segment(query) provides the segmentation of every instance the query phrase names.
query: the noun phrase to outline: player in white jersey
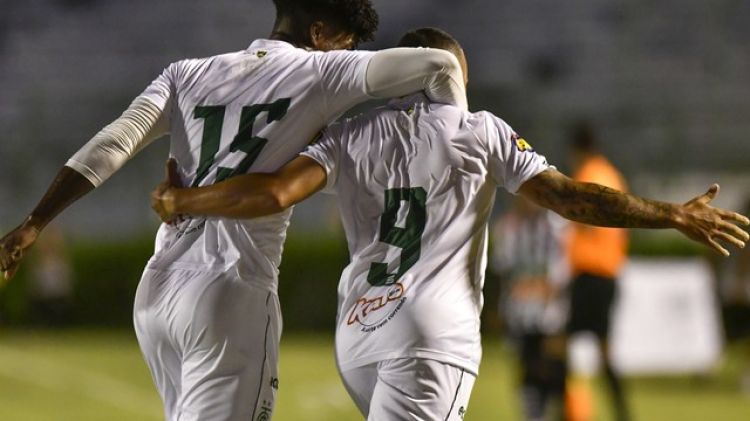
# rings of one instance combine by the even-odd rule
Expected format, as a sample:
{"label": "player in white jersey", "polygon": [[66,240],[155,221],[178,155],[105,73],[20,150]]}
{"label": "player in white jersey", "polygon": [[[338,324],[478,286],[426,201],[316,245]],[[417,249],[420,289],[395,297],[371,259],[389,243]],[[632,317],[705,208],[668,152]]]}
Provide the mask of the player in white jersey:
{"label": "player in white jersey", "polygon": [[[745,216],[708,206],[718,188],[683,205],[651,201],[593,184],[577,183],[556,171],[502,120],[487,112],[472,113],[454,106],[436,104],[419,94],[395,100],[364,115],[330,126],[319,141],[276,173],[247,175],[205,188],[175,189],[164,183],[153,192],[153,207],[165,221],[179,214],[254,218],[276,213],[324,188],[337,194],[351,259],[340,279],[336,340],[337,361],[345,386],[362,413],[370,420],[462,420],[481,356],[479,325],[486,258],[487,228],[497,186],[519,194],[568,218],[585,223],[620,227],[674,228],[725,253],[716,240],[724,240],[742,248],[749,235],[731,222],[749,224]],[[406,35],[401,44],[444,48],[457,55],[466,68],[463,53],[458,43],[443,31],[425,28]]]}
{"label": "player in white jersey", "polygon": [[[202,59],[186,60],[171,64],[132,104],[122,116],[99,133],[67,162],[38,206],[20,227],[0,240],[0,265],[9,279],[43,227],[65,207],[101,183],[150,142],[168,132],[171,136],[171,154],[181,165],[170,169],[171,181],[192,186],[205,186],[251,171],[273,171],[296,156],[318,132],[348,108],[373,97],[389,97],[423,90],[433,99],[466,107],[460,63],[446,51],[423,49],[396,49],[379,52],[325,51],[353,47],[357,42],[370,39],[377,25],[377,16],[369,0],[275,0],[278,13],[271,39],[255,40],[246,50]],[[251,420],[271,418],[277,384],[277,359],[281,319],[276,291],[278,268],[291,209],[266,218],[248,221],[226,218],[194,218],[159,227],[154,256],[149,260],[135,296],[134,323],[138,340],[164,403],[167,420]]]}

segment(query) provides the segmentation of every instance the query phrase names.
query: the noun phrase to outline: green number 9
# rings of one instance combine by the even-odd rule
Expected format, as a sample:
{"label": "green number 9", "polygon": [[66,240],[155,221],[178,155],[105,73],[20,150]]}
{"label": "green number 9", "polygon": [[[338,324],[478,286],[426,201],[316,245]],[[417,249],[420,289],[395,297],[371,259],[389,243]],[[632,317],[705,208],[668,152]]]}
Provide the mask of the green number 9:
{"label": "green number 9", "polygon": [[[421,251],[421,239],[426,225],[426,202],[427,192],[421,187],[414,188],[400,188],[385,190],[385,211],[381,217],[379,241],[383,242],[402,249],[398,271],[394,273],[388,273],[388,263],[372,262],[367,277],[368,282],[374,286],[386,286],[397,282],[401,276],[419,260]],[[396,225],[398,218],[398,212],[405,203],[409,203],[409,209],[403,228]]]}

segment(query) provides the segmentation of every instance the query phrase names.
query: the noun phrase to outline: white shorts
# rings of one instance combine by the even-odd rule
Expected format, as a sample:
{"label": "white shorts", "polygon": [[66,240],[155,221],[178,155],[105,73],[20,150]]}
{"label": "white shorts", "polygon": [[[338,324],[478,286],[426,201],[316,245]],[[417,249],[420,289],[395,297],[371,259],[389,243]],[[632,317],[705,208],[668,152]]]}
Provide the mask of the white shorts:
{"label": "white shorts", "polygon": [[180,270],[162,271],[146,269],[137,290],[134,307],[134,326],[140,346],[164,404],[166,421],[263,421],[271,419],[278,385],[277,364],[281,325],[281,318],[277,295],[226,274],[216,273],[202,273]]}
{"label": "white shorts", "polygon": [[433,360],[416,358],[408,358],[382,361],[342,372],[341,376],[345,387],[359,409],[368,421],[398,421],[402,420],[425,421],[447,421],[462,420],[468,408],[469,399],[475,379],[474,375],[458,367]]}

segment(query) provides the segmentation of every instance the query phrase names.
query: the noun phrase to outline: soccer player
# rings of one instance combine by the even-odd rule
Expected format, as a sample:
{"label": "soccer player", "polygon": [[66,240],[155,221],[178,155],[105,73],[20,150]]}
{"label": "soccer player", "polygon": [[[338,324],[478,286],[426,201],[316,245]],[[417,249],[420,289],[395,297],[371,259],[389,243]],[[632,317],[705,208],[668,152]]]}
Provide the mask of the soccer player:
{"label": "soccer player", "polygon": [[[245,175],[207,187],[178,189],[162,183],[152,194],[152,205],[165,221],[180,214],[256,218],[278,213],[324,188],[337,194],[351,258],[340,279],[336,339],[337,363],[346,388],[363,415],[370,420],[459,420],[464,416],[481,357],[479,322],[486,257],[487,223],[499,185],[567,218],[590,224],[630,227],[677,228],[692,238],[722,249],[717,239],[743,247],[749,235],[731,222],[750,223],[746,217],[707,205],[718,192],[718,187],[684,205],[651,201],[596,185],[576,182],[556,171],[502,120],[487,112],[472,113],[454,106],[436,104],[419,94],[398,99],[359,117],[329,126],[318,142],[276,172]],[[426,28],[407,34],[400,44],[445,48],[457,55],[466,69],[463,51],[454,39],[442,31]]]}
{"label": "soccer player", "polygon": [[[0,265],[7,279],[12,277],[24,255],[46,225],[67,206],[102,183],[137,152],[165,133],[171,134],[171,154],[182,166],[171,168],[170,180],[192,186],[205,186],[251,171],[273,171],[296,156],[319,131],[350,107],[374,97],[391,97],[424,90],[431,99],[466,107],[463,78],[458,60],[446,51],[424,49],[396,49],[379,52],[331,51],[352,48],[359,42],[371,39],[379,21],[370,0],[274,0],[278,13],[271,38],[255,40],[246,50],[200,59],[183,60],[172,64],[135,100],[122,116],[105,128],[68,161],[42,199],[21,226],[0,240]],[[138,341],[164,403],[167,420],[243,420],[270,419],[277,387],[277,353],[281,326],[277,290],[278,267],[291,211],[287,209],[270,217],[251,221],[223,218],[193,218],[174,225],[162,225],[158,232],[154,256],[149,261],[137,290],[134,307],[134,322]]]}
{"label": "soccer player", "polygon": [[560,292],[568,278],[562,244],[567,222],[549,210],[537,206],[522,197],[517,197],[508,212],[493,224],[490,234],[494,248],[490,260],[490,269],[498,275],[501,285],[499,311],[506,327],[507,336],[511,339],[518,357],[520,376],[520,395],[525,421],[540,421],[548,419],[563,419],[565,383],[566,374],[564,329],[565,317],[565,306]]}

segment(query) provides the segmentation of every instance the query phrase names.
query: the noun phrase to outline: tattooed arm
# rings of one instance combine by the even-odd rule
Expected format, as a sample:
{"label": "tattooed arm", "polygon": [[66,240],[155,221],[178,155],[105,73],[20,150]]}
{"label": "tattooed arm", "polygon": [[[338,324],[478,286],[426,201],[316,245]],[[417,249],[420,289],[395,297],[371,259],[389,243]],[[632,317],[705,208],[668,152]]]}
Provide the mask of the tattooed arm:
{"label": "tattooed arm", "polygon": [[573,221],[597,226],[627,228],[675,228],[691,239],[704,244],[725,255],[730,253],[718,243],[723,241],[743,249],[750,236],[735,224],[749,225],[750,220],[742,215],[708,205],[718,194],[720,186],[714,185],[704,194],[695,198],[684,204],[675,204],[646,199],[596,184],[577,182],[554,170],[547,170],[529,180],[521,186],[519,193],[528,199]]}

